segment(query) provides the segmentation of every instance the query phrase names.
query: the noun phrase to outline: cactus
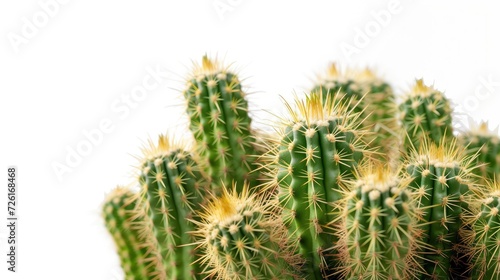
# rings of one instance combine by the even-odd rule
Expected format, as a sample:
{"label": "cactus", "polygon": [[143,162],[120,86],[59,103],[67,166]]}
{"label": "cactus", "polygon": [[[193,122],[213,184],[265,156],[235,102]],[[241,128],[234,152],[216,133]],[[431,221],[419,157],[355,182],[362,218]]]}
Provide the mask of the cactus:
{"label": "cactus", "polygon": [[496,179],[496,177],[500,175],[500,139],[498,135],[498,128],[492,131],[488,130],[488,124],[484,122],[465,133],[460,135],[459,139],[463,147],[467,148],[467,154],[471,156],[477,155],[474,165],[479,166],[475,171],[476,175],[480,176],[483,180],[491,180]]}
{"label": "cactus", "polygon": [[394,165],[397,158],[399,142],[399,130],[396,115],[397,111],[397,107],[394,94],[390,85],[375,75],[375,73],[369,69],[359,70],[348,69],[340,72],[335,64],[331,64],[328,73],[325,77],[321,77],[319,83],[314,87],[313,91],[321,91],[324,97],[331,95],[335,95],[337,100],[350,111],[360,114],[360,120],[362,120],[362,128],[372,132],[367,135],[366,141],[371,149],[378,151],[379,158]]}
{"label": "cactus", "polygon": [[114,239],[125,275],[125,279],[130,280],[161,280],[165,279],[163,267],[161,261],[161,257],[156,249],[156,241],[152,238],[151,229],[148,219],[137,195],[128,189],[123,187],[117,187],[108,196],[103,206],[103,210],[102,214],[108,230]]}
{"label": "cactus", "polygon": [[409,185],[417,205],[417,214],[419,218],[419,228],[423,234],[422,241],[428,245],[424,254],[422,263],[427,275],[421,279],[444,279],[464,277],[464,267],[463,263],[465,256],[463,250],[467,248],[465,241],[469,225],[464,218],[470,211],[469,205],[476,192],[472,179],[471,168],[471,158],[464,156],[456,146],[456,139],[446,143],[444,138],[438,145],[429,142],[431,140],[425,140],[419,151],[413,151],[406,167],[406,172],[413,180]]}
{"label": "cactus", "polygon": [[353,177],[352,171],[367,152],[362,139],[363,131],[357,128],[357,114],[347,115],[346,111],[338,104],[334,106],[334,98],[327,98],[323,100],[322,93],[314,92],[303,101],[296,100],[296,108],[286,103],[290,115],[283,120],[283,126],[278,148],[270,153],[275,159],[274,168],[276,181],[271,184],[279,184],[279,200],[283,208],[283,218],[292,240],[297,243],[297,251],[306,261],[303,270],[308,279],[322,279],[328,272],[326,256],[334,253],[327,250],[336,240],[332,228],[326,226],[334,217],[334,203],[342,198],[342,182]]}
{"label": "cactus", "polygon": [[230,185],[233,181],[237,183],[237,189],[240,190],[244,182],[248,182],[251,188],[258,185],[259,173],[257,169],[257,158],[260,154],[257,148],[255,137],[251,128],[251,118],[249,117],[247,101],[238,77],[228,69],[221,66],[219,62],[211,60],[205,55],[202,61],[202,65],[197,67],[187,83],[187,87],[183,92],[187,102],[187,111],[190,121],[190,127],[196,141],[196,150],[200,157],[199,163],[211,178],[213,191],[218,193],[221,185]]}
{"label": "cactus", "polygon": [[199,279],[200,267],[194,263],[196,259],[193,242],[194,238],[189,232],[194,230],[194,225],[191,220],[196,218],[194,210],[202,205],[206,187],[203,184],[204,176],[199,170],[190,153],[179,144],[162,135],[156,145],[150,141],[149,146],[144,149],[144,160],[141,164],[139,181],[142,187],[141,195],[147,203],[148,214],[153,222],[154,228],[154,233],[159,245],[159,250],[163,258],[163,263],[168,279]]}
{"label": "cactus", "polygon": [[499,213],[500,209],[500,184],[495,181],[487,183],[485,192],[478,199],[478,204],[474,205],[478,208],[471,217],[472,227],[473,230],[469,240],[473,242],[473,248],[470,255],[473,266],[472,273],[472,278],[477,280],[496,279],[500,279],[500,234],[500,217]]}
{"label": "cactus", "polygon": [[247,190],[248,186],[244,185],[243,189],[237,193],[234,186],[232,192],[227,191],[223,186],[221,198],[216,198],[206,207],[205,212],[201,214],[202,220],[199,224],[196,234],[199,238],[198,246],[206,254],[199,261],[206,266],[205,271],[207,278],[234,280],[245,279],[296,279],[297,275],[294,267],[298,260],[289,246],[286,234],[286,230],[280,219],[275,213],[277,204],[275,200],[265,201],[255,195],[250,195]]}
{"label": "cactus", "polygon": [[418,251],[418,232],[416,228],[417,221],[410,194],[406,189],[409,181],[405,178],[401,178],[399,174],[391,172],[390,168],[380,166],[366,165],[361,168],[357,174],[357,179],[352,181],[349,185],[350,191],[342,201],[343,213],[339,218],[343,221],[337,234],[340,236],[340,242],[336,245],[339,249],[343,264],[341,273],[345,279],[412,279],[418,266],[416,260],[416,255]]}
{"label": "cactus", "polygon": [[422,79],[419,79],[400,105],[400,116],[403,128],[407,135],[404,138],[404,149],[407,153],[411,150],[418,150],[424,138],[429,139],[432,143],[439,144],[442,138],[452,139],[453,135],[451,109],[449,102],[442,92],[438,91],[434,87],[425,85]]}

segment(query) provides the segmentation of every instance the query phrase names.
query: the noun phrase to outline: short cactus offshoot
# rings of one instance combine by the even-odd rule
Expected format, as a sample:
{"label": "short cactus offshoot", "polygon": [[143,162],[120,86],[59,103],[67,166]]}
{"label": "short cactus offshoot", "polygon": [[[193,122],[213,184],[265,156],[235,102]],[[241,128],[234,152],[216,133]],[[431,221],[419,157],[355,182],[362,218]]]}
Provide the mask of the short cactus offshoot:
{"label": "short cactus offshoot", "polygon": [[273,165],[276,181],[272,183],[279,185],[279,200],[283,209],[283,219],[289,230],[290,238],[297,243],[298,253],[305,259],[306,263],[302,268],[307,279],[322,279],[328,272],[326,256],[334,253],[327,250],[336,240],[331,227],[326,226],[334,217],[334,204],[342,198],[342,182],[353,177],[353,170],[365,155],[369,154],[363,141],[363,131],[358,129],[357,114],[348,115],[346,110],[339,104],[334,105],[334,97],[323,98],[321,92],[313,92],[302,101],[297,100],[294,108],[291,104],[286,104],[289,110],[289,115],[284,118],[278,148],[270,154],[276,159]]}
{"label": "short cactus offshoot", "polygon": [[248,113],[248,104],[239,79],[234,73],[220,65],[218,61],[210,60],[206,55],[202,61],[202,65],[196,67],[192,76],[188,79],[187,86],[183,93],[187,101],[187,111],[190,121],[190,127],[196,141],[196,150],[200,157],[200,164],[212,180],[212,189],[217,193],[221,185],[230,185],[233,181],[237,183],[237,190],[241,189],[244,182],[248,182],[251,188],[258,185],[259,174],[256,161],[259,154],[251,126],[251,119]]}
{"label": "short cactus offshoot", "polygon": [[117,187],[108,196],[103,206],[103,210],[102,214],[108,230],[114,239],[125,275],[125,279],[130,280],[162,280],[166,279],[164,270],[161,261],[161,257],[156,247],[156,241],[152,235],[150,223],[142,205],[137,195],[127,188],[121,187]]}
{"label": "short cactus offshoot", "polygon": [[276,209],[276,200],[265,201],[249,194],[245,185],[241,192],[236,192],[234,187],[232,193],[223,188],[222,196],[210,202],[201,215],[202,219],[198,224],[196,234],[198,238],[198,249],[205,254],[199,261],[205,266],[205,274],[210,278],[229,280],[258,279],[298,279],[294,266],[298,260],[289,246],[287,238],[287,233],[279,217],[275,215]]}
{"label": "short cactus offshoot", "polygon": [[159,136],[158,146],[151,142],[144,150],[145,159],[141,162],[139,181],[142,187],[141,195],[146,203],[149,216],[153,223],[155,236],[158,241],[159,250],[163,258],[163,263],[168,279],[199,279],[200,268],[194,263],[196,258],[192,244],[195,239],[187,232],[194,231],[194,225],[189,219],[195,219],[195,209],[202,205],[206,187],[203,183],[205,177],[199,170],[190,153],[184,149],[182,144],[178,144],[164,136]]}
{"label": "short cactus offshoot", "polygon": [[342,202],[343,214],[339,218],[342,222],[337,233],[341,241],[336,245],[341,254],[343,266],[340,272],[344,279],[354,280],[359,279],[412,279],[418,266],[416,260],[418,246],[415,211],[410,194],[406,189],[409,180],[400,178],[397,173],[392,173],[390,169],[379,166],[368,165],[361,168],[356,179],[349,184],[350,191]]}

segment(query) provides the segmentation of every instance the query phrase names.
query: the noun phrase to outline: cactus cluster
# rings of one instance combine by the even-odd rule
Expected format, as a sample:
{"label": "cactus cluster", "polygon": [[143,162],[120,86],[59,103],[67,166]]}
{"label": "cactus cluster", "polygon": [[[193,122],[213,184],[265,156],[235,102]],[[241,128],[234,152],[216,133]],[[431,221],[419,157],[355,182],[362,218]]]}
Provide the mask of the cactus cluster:
{"label": "cactus cluster", "polygon": [[205,56],[188,77],[182,94],[185,99],[185,110],[189,119],[190,139],[179,140],[175,135],[160,135],[158,142],[149,140],[143,149],[136,180],[140,191],[119,187],[112,191],[103,204],[102,213],[107,228],[114,240],[126,279],[308,279],[388,280],[403,279],[500,279],[500,216],[500,186],[497,181],[500,170],[500,141],[496,131],[489,131],[486,124],[455,136],[452,124],[452,109],[445,95],[419,79],[397,104],[391,86],[369,70],[338,70],[335,66],[303,97],[295,96],[294,102],[284,101],[285,112],[269,135],[263,136],[253,125],[244,88],[235,72],[218,61]]}

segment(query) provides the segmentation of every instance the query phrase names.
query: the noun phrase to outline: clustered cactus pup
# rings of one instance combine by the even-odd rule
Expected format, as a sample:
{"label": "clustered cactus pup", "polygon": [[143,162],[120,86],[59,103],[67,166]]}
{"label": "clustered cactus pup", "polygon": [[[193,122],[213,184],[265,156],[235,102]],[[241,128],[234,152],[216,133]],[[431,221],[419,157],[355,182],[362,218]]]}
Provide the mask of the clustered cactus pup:
{"label": "clustered cactus pup", "polygon": [[414,277],[418,268],[417,255],[419,242],[414,204],[407,186],[409,182],[408,178],[401,177],[399,172],[393,172],[390,168],[379,165],[365,164],[357,173],[356,179],[351,181],[348,185],[348,190],[342,202],[343,213],[339,218],[341,222],[337,234],[340,238],[340,242],[335,245],[338,249],[342,258],[342,268],[340,272],[342,279],[410,279]]}
{"label": "clustered cactus pup", "polygon": [[407,93],[399,107],[400,111],[400,116],[402,123],[404,135],[404,151],[407,153],[412,150],[418,150],[425,139],[430,139],[431,143],[439,144],[443,138],[453,139],[452,116],[451,117],[452,110],[448,100],[443,93],[437,90],[432,86],[425,85],[423,79],[418,79],[412,89]]}
{"label": "clustered cactus pup", "polygon": [[200,261],[205,267],[204,273],[210,278],[229,280],[258,279],[299,279],[295,266],[298,260],[288,242],[287,232],[281,220],[276,214],[277,201],[272,199],[266,201],[247,191],[248,186],[244,185],[243,189],[237,192],[234,184],[231,192],[223,187],[221,196],[212,200],[201,214],[202,219],[198,224],[196,233],[198,237],[198,249],[204,253]]}
{"label": "clustered cactus pup", "polygon": [[212,190],[217,193],[222,185],[230,185],[236,181],[238,191],[246,181],[252,189],[259,184],[259,176],[257,158],[260,154],[254,133],[251,127],[252,120],[249,115],[247,100],[238,76],[219,62],[204,55],[201,66],[196,66],[191,76],[188,80],[186,88],[183,92],[187,103],[187,112],[190,122],[190,129],[193,133],[196,145],[196,150],[200,158],[199,163],[211,179]]}
{"label": "clustered cactus pup", "polygon": [[165,272],[161,262],[161,257],[156,247],[156,241],[153,237],[149,220],[136,193],[125,187],[117,187],[108,195],[103,205],[102,214],[105,221],[106,227],[110,233],[117,247],[118,254],[127,280],[165,280]]}
{"label": "clustered cactus pup", "polygon": [[163,263],[168,279],[199,279],[201,270],[196,261],[197,257],[193,246],[194,238],[190,233],[195,229],[192,221],[196,219],[196,212],[203,203],[203,199],[206,194],[205,177],[198,167],[191,154],[182,144],[169,139],[165,136],[160,136],[157,145],[150,141],[149,146],[144,149],[144,158],[140,166],[139,181],[142,187],[140,195],[145,202],[148,214],[153,223],[154,234],[158,242],[160,252],[163,258]]}
{"label": "clustered cactus pup", "polygon": [[313,92],[303,100],[296,100],[295,105],[286,104],[289,113],[281,122],[282,127],[276,150],[270,153],[275,160],[271,167],[274,172],[275,184],[279,186],[279,199],[282,209],[283,220],[289,231],[290,238],[296,243],[297,251],[306,262],[303,267],[303,271],[307,279],[322,279],[329,273],[327,257],[335,253],[328,250],[337,241],[332,229],[328,224],[332,221],[335,211],[335,203],[342,198],[342,183],[346,180],[353,177],[353,170],[364,155],[369,153],[363,140],[363,131],[358,128],[357,114],[348,114],[345,108],[339,103],[335,104],[334,97],[323,98],[321,92]]}

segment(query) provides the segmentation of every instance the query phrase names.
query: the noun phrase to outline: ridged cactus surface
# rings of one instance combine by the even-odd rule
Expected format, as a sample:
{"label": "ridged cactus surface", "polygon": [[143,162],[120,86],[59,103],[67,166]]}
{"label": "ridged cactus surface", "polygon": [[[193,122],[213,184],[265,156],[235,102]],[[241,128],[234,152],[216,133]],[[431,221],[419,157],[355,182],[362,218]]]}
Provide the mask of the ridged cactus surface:
{"label": "ridged cactus surface", "polygon": [[370,132],[366,137],[370,148],[378,152],[379,158],[389,161],[394,161],[397,157],[400,133],[396,116],[397,110],[397,106],[394,93],[390,85],[377,76],[373,71],[367,68],[362,70],[350,69],[341,70],[333,63],[329,69],[327,75],[323,76],[312,91],[321,91],[324,97],[332,96],[349,111],[360,114],[359,118],[362,124],[362,128]]}
{"label": "ridged cactus surface", "polygon": [[393,173],[390,169],[379,166],[367,165],[360,170],[356,179],[349,186],[350,190],[343,202],[344,211],[341,217],[342,224],[338,233],[341,239],[338,245],[343,265],[341,272],[345,279],[353,280],[360,279],[412,279],[418,267],[416,260],[417,246],[418,242],[417,238],[415,209],[409,192],[405,189],[408,183],[407,179],[400,178],[399,174]]}
{"label": "ridged cactus surface", "polygon": [[307,279],[322,279],[328,272],[326,257],[334,252],[327,251],[335,242],[336,238],[331,227],[327,226],[334,216],[335,210],[335,203],[342,198],[342,183],[346,180],[353,177],[353,170],[364,155],[366,147],[362,140],[363,131],[358,129],[356,114],[347,115],[346,111],[339,105],[333,105],[335,99],[331,98],[323,99],[321,93],[312,93],[303,100],[297,100],[295,106],[287,104],[289,109],[288,116],[283,119],[282,133],[276,154],[276,179],[279,186],[279,200],[283,208],[283,218],[292,240],[296,241],[298,252],[306,261],[303,270]]}
{"label": "ridged cactus surface", "polygon": [[156,247],[156,242],[152,235],[150,223],[137,195],[127,188],[121,187],[117,187],[108,196],[103,206],[103,210],[102,214],[107,228],[111,235],[117,247],[118,252],[125,275],[125,279],[130,280],[161,280],[166,279],[164,270],[161,261],[161,257]]}
{"label": "ridged cactus surface", "polygon": [[464,217],[470,214],[469,204],[475,194],[475,189],[471,176],[470,159],[463,156],[456,146],[456,141],[447,142],[441,141],[439,145],[431,144],[427,141],[418,151],[413,151],[406,167],[407,174],[413,179],[409,186],[412,192],[417,205],[417,214],[419,218],[419,228],[422,233],[422,240],[424,244],[428,244],[421,257],[423,266],[426,272],[421,279],[456,279],[462,277],[464,273],[468,273],[467,268],[463,263],[466,257],[462,250],[466,250],[468,245],[464,243],[469,229]]}
{"label": "ridged cactus surface", "polygon": [[187,83],[187,87],[184,91],[184,95],[187,101],[187,111],[190,121],[190,127],[196,141],[196,149],[200,157],[200,164],[211,179],[213,192],[218,192],[222,185],[230,185],[235,181],[239,190],[246,181],[253,188],[259,184],[259,173],[257,169],[257,158],[260,154],[257,147],[255,138],[251,126],[251,120],[248,110],[248,103],[238,76],[223,66],[218,62],[205,56],[201,66],[197,66]]}
{"label": "ridged cactus surface", "polygon": [[472,279],[482,280],[491,279],[500,279],[500,213],[500,184],[497,182],[490,182],[483,195],[478,200],[478,210],[472,218],[473,227],[473,231],[470,237],[473,241],[473,249],[470,255],[473,267],[472,274]]}
{"label": "ridged cactus surface", "polygon": [[145,148],[144,154],[145,158],[141,164],[139,180],[142,187],[141,195],[147,204],[148,214],[154,224],[154,233],[159,245],[159,250],[163,258],[163,263],[168,279],[200,279],[200,268],[195,262],[197,257],[194,251],[194,238],[191,233],[194,229],[195,209],[199,209],[202,204],[205,191],[204,178],[192,156],[181,144],[177,144],[161,135],[157,145],[150,143],[149,147]]}
{"label": "ridged cactus surface", "polygon": [[276,214],[276,201],[266,201],[249,194],[245,186],[239,194],[234,190],[228,192],[224,187],[221,197],[215,199],[209,203],[204,212],[196,234],[199,238],[199,248],[204,254],[200,261],[205,267],[205,273],[207,278],[230,280],[257,279],[298,279],[294,266],[297,260],[288,244],[287,233],[280,219]]}
{"label": "ridged cactus surface", "polygon": [[498,135],[498,129],[492,130],[488,130],[488,124],[483,122],[477,127],[472,128],[471,130],[459,136],[459,139],[462,145],[466,150],[468,155],[472,156],[476,156],[474,163],[479,167],[475,169],[475,174],[481,177],[483,181],[488,180],[500,179],[499,174],[500,176],[500,138]]}

